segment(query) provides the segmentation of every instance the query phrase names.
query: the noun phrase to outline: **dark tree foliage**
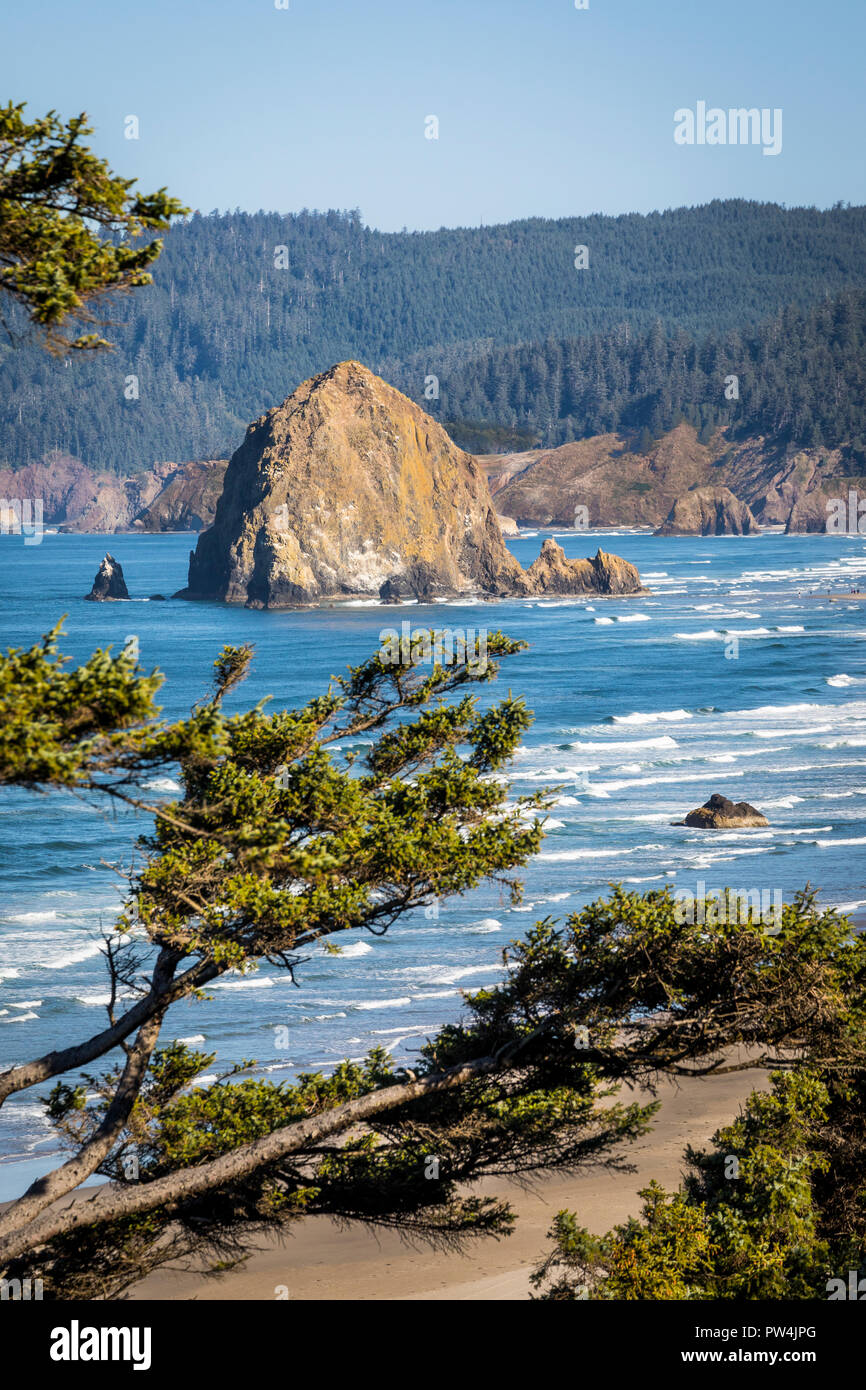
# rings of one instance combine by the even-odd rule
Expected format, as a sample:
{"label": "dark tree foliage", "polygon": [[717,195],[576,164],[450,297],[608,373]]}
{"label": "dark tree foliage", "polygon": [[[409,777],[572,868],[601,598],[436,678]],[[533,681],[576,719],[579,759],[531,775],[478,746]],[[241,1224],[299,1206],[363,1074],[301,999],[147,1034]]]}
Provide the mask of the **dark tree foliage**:
{"label": "dark tree foliage", "polygon": [[[493,350],[441,378],[439,399],[430,412],[462,421],[451,431],[466,448],[485,433],[485,425],[466,426],[462,420],[489,422],[486,433],[492,441],[496,430],[534,435],[534,443],[550,446],[602,433],[618,432],[634,438],[640,452],[650,449],[655,438],[684,420],[693,424],[706,444],[719,426],[729,426],[727,440],[762,434],[785,446],[846,448],[853,463],[866,464],[866,292],[849,289],[806,310],[788,306],[752,332],[729,331],[695,339],[682,330],[666,332],[660,321],[637,335],[622,328],[611,334]],[[505,442],[504,449],[527,448],[527,444]],[[738,383],[726,393],[726,383],[735,375]]]}
{"label": "dark tree foliage", "polygon": [[[758,1030],[790,1027],[800,1044],[770,1076],[769,1089],[752,1092],[738,1116],[716,1133],[708,1149],[686,1148],[682,1186],[669,1194],[654,1180],[642,1192],[643,1212],[599,1237],[579,1225],[579,1214],[560,1210],[549,1233],[552,1247],[533,1277],[544,1299],[713,1300],[846,1298],[849,1273],[866,1271],[866,1131],[863,1120],[866,1097],[866,937],[836,913],[817,909],[815,892],[805,891],[783,912],[780,929],[759,972]],[[729,957],[730,987],[723,986],[718,970],[730,946],[712,923],[697,951],[706,952],[704,988],[724,1018],[745,984],[741,961]],[[791,973],[788,983],[773,977],[780,968]],[[666,973],[672,985],[679,972],[673,962]],[[671,1008],[678,1014],[683,1002],[677,991]],[[789,1003],[801,1016],[798,1024],[788,1012]],[[673,961],[682,954],[672,936]]]}
{"label": "dark tree foliage", "polygon": [[84,113],[66,122],[53,111],[31,122],[25,119],[25,104],[0,106],[0,306],[17,308],[12,321],[38,327],[41,343],[53,352],[108,348],[111,344],[94,332],[81,333],[82,325],[98,322],[93,309],[107,297],[153,283],[149,270],[163,247],[152,231],[168,229],[171,216],[189,211],[162,188],[150,196],[135,191],[135,180],[121,179],[82,142],[93,133]]}
{"label": "dark tree foliage", "polygon": [[[662,213],[558,220],[535,219],[489,228],[381,233],[364,226],[359,212],[197,214],[170,230],[151,285],[117,307],[112,335],[118,350],[104,360],[47,361],[37,352],[0,349],[0,413],[5,443],[0,462],[18,467],[59,448],[94,466],[126,473],[162,461],[225,456],[240,444],[246,425],[312,374],[347,358],[358,358],[425,405],[424,378],[434,373],[446,384],[437,408],[440,418],[527,431],[549,443],[615,423],[628,407],[660,427],[676,408],[690,366],[679,366],[657,402],[641,402],[640,396],[659,391],[659,373],[670,366],[669,334],[682,334],[682,350],[712,334],[746,333],[789,305],[808,306],[861,282],[866,246],[866,209],[840,207],[825,212],[734,200]],[[713,411],[721,389],[708,358],[701,367],[700,401]],[[529,343],[516,384],[512,360],[496,352]],[[790,369],[782,373],[793,391],[799,367],[799,346],[792,340]],[[646,362],[631,363],[630,348],[647,333]],[[575,270],[575,246],[589,246],[589,269]],[[128,375],[138,376],[138,400],[124,397]],[[486,447],[501,448],[511,440],[481,437]],[[595,345],[571,343],[591,336]]]}

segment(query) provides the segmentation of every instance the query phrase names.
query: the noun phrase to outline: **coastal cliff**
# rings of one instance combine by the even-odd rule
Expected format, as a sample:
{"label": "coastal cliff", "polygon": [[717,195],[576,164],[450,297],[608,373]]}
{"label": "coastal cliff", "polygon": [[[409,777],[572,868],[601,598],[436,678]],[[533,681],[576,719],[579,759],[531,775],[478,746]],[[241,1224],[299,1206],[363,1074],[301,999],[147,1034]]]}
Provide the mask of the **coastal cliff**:
{"label": "coastal cliff", "polygon": [[574,527],[578,508],[585,508],[585,523],[591,526],[643,525],[659,529],[660,534],[731,534],[733,530],[698,532],[664,530],[675,507],[693,493],[729,490],[736,501],[748,508],[756,527],[783,526],[790,532],[825,531],[832,499],[846,498],[851,487],[866,497],[866,478],[853,475],[841,449],[818,447],[793,450],[786,444],[760,436],[732,441],[726,429],[718,429],[705,443],[691,424],[682,422],[643,450],[633,438],[610,432],[552,448],[477,457],[486,474],[496,508],[526,526]]}
{"label": "coastal cliff", "polygon": [[17,470],[0,469],[0,497],[7,499],[41,499],[45,524],[70,533],[114,533],[136,531],[200,530],[212,524],[226,466],[223,460],[185,463],[162,462],[124,477],[92,469],[73,456],[58,450],[46,455],[43,460]]}

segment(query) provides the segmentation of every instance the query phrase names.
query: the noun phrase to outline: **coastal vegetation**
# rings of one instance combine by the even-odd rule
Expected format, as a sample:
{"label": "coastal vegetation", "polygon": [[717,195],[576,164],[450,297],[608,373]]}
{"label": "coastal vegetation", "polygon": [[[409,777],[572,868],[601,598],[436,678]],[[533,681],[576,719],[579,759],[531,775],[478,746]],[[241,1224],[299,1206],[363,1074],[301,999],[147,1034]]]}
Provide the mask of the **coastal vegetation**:
{"label": "coastal vegetation", "polygon": [[[866,944],[844,916],[818,908],[813,892],[800,894],[768,928],[758,910],[733,923],[710,912],[684,922],[667,887],[640,894],[619,888],[559,923],[546,918],[506,950],[503,983],[466,997],[464,1014],[429,1038],[412,1070],[396,1067],[385,1051],[280,1085],[263,1078],[252,1060],[212,1080],[213,1055],[159,1037],[168,1010],[228,973],[274,966],[302,985],[305,950],[337,950],[342,932],[395,930],[406,913],[489,880],[519,898],[517,871],[539,848],[549,792],[509,801],[504,772],[532,717],[513,695],[482,706],[468,688],[487,681],[523,644],[489,633],[483,665],[469,645],[449,665],[422,665],[428,643],[415,633],[409,660],[397,667],[378,652],[298,710],[244,709],[237,694],[254,654],[249,647],[225,648],[216,662],[214,691],[183,720],[162,722],[155,701],[162,677],[139,669],[133,652],[100,651],[72,670],[58,653],[59,628],[30,650],[12,650],[0,659],[0,784],[135,807],[154,819],[129,876],[125,909],[104,946],[111,991],[106,1026],[97,1034],[0,1074],[0,1099],[53,1081],[44,1103],[69,1156],[0,1215],[0,1272],[8,1278],[40,1277],[49,1298],[113,1297],[165,1262],[189,1255],[217,1270],[243,1259],[251,1236],[316,1212],[393,1228],[436,1244],[507,1235],[515,1220],[507,1200],[472,1194],[473,1182],[599,1165],[627,1168],[628,1143],[646,1132],[658,1107],[652,1092],[662,1077],[709,1077],[731,1069],[773,1069],[773,1092],[756,1096],[708,1154],[690,1155],[691,1177],[682,1194],[648,1190],[646,1216],[597,1241],[564,1212],[538,1282],[546,1297],[823,1297],[825,1281],[862,1260],[866,1220],[861,1113],[866,1056]],[[156,801],[141,784],[164,768],[180,769],[181,795]],[[110,1181],[92,1200],[58,1203],[97,1173]]]}
{"label": "coastal vegetation", "polygon": [[35,326],[39,343],[53,353],[109,348],[111,344],[96,331],[80,332],[81,327],[102,322],[94,310],[108,297],[153,283],[149,268],[156,261],[164,244],[151,233],[168,228],[172,217],[188,210],[163,189],[148,195],[135,191],[135,180],[119,178],[83,141],[93,132],[84,113],[65,122],[54,110],[31,122],[25,118],[26,103],[0,106],[0,293],[13,312],[1,321],[14,347],[17,335]]}
{"label": "coastal vegetation", "polygon": [[[862,339],[862,295],[858,297],[866,238],[866,209],[840,206],[825,211],[732,200],[647,215],[533,219],[491,227],[385,234],[365,225],[359,212],[198,212],[171,227],[151,284],[113,307],[112,355],[75,354],[68,369],[33,349],[0,348],[0,419],[5,443],[0,463],[19,468],[58,448],[94,468],[125,474],[160,461],[226,458],[240,442],[247,423],[278,403],[298,383],[348,357],[361,360],[452,428],[458,443],[474,450],[547,446],[605,430],[660,431],[682,414],[705,430],[722,421],[764,433],[773,427],[805,446],[818,437],[828,447],[865,438],[855,358]],[[740,372],[740,402],[725,399],[723,376]],[[575,269],[575,246],[589,247],[589,267]],[[129,375],[138,378],[138,397],[124,395]]]}

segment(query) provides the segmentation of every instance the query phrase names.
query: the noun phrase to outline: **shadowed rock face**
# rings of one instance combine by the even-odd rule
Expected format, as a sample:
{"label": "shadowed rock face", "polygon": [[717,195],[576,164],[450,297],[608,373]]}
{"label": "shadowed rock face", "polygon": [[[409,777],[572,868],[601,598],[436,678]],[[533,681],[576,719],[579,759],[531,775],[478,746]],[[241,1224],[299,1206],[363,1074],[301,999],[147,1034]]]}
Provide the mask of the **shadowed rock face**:
{"label": "shadowed rock face", "polygon": [[726,487],[699,487],[689,491],[677,499],[666,520],[655,534],[660,535],[743,535],[758,534],[760,529],[749,507],[737,497]]}
{"label": "shadowed rock face", "polygon": [[551,537],[544,541],[540,555],[526,573],[534,592],[567,594],[584,593],[623,595],[649,592],[642,587],[638,570],[633,565],[617,556],[599,550],[593,559],[567,559],[561,546]]}
{"label": "shadowed rock face", "polygon": [[57,450],[45,456],[43,461],[15,471],[0,468],[0,497],[14,499],[37,498],[42,501],[44,522],[63,531],[76,533],[202,529],[212,523],[227,461],[200,461],[180,465],[164,461],[125,477],[100,472]]}
{"label": "shadowed rock face", "polygon": [[132,525],[145,531],[156,532],[187,530],[201,531],[213,524],[217,504],[221,494],[227,461],[208,460],[188,463],[177,467],[155,498],[135,518]]}
{"label": "shadowed rock face", "polygon": [[121,566],[110,554],[106,554],[98,570],[90,593],[85,598],[91,601],[104,601],[129,600],[129,595]]}
{"label": "shadowed rock face", "polygon": [[713,794],[704,805],[690,812],[682,823],[687,826],[699,828],[716,829],[747,827],[764,827],[769,825],[767,818],[747,802],[734,803],[720,794]]}
{"label": "shadowed rock face", "polygon": [[[188,585],[179,597],[220,600],[266,608],[305,605],[324,599],[366,596],[392,602],[412,597],[428,602],[457,595],[526,596],[543,583],[545,568],[527,573],[506,548],[482,471],[421,408],[356,362],[345,362],[301,385],[284,403],[254,422],[229,464],[213,527],[201,535],[191,559]],[[614,586],[631,576],[631,588],[607,587],[602,592],[633,592],[641,589],[637,571],[611,556],[564,570],[572,585],[560,592],[600,591],[591,579]]]}

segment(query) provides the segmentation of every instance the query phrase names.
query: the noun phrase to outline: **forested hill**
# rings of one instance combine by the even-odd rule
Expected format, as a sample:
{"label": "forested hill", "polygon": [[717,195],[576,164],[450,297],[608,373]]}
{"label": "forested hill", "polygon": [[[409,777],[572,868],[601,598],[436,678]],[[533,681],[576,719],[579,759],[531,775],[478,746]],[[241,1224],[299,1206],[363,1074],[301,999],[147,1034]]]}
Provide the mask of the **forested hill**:
{"label": "forested hill", "polygon": [[[860,471],[866,469],[866,291],[846,290],[809,309],[786,307],[756,329],[711,334],[695,340],[682,330],[666,332],[660,323],[638,332],[622,327],[607,334],[488,351],[440,377],[438,400],[422,402],[463,446],[475,452],[496,452],[500,439],[514,438],[518,447],[553,446],[594,435],[617,433],[634,436],[641,452],[648,452],[654,440],[685,419],[699,430],[699,441],[706,444],[718,426],[728,425],[728,440],[762,435],[787,446],[844,448],[845,455]],[[394,383],[421,400],[412,368],[401,368]]]}
{"label": "forested hill", "polygon": [[[732,201],[657,214],[526,221],[490,228],[385,234],[365,228],[358,213],[194,215],[170,231],[152,286],[118,302],[114,311],[116,353],[53,361],[34,348],[0,348],[1,464],[21,465],[59,447],[89,464],[125,473],[153,462],[222,456],[238,445],[247,422],[286,397],[302,379],[345,358],[356,358],[407,387],[408,362],[419,378],[411,395],[423,395],[423,377],[431,373],[454,380],[455,367],[473,360],[497,361],[490,349],[624,331],[641,332],[654,324],[695,337],[753,328],[787,305],[808,305],[862,281],[866,255],[866,208],[783,209],[775,205]],[[575,248],[587,247],[588,268],[575,269]],[[498,384],[485,384],[486,397],[495,400]]]}

